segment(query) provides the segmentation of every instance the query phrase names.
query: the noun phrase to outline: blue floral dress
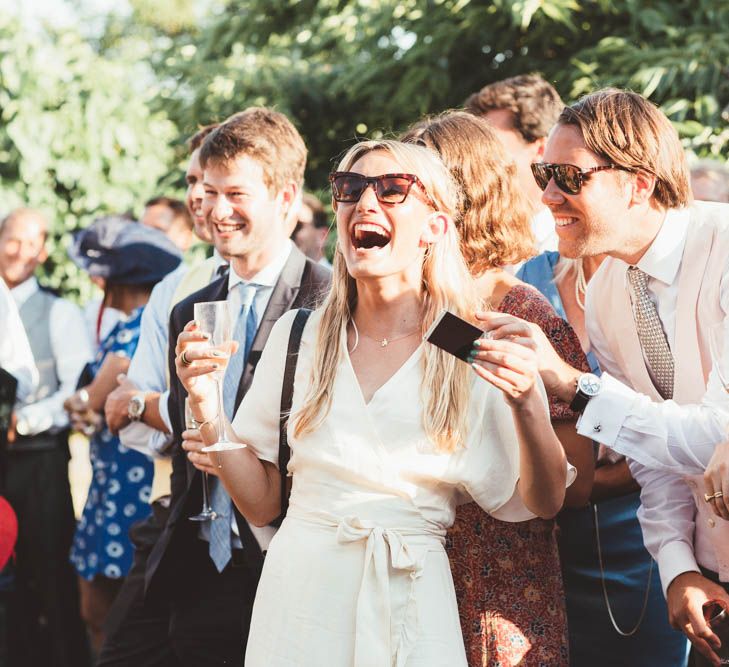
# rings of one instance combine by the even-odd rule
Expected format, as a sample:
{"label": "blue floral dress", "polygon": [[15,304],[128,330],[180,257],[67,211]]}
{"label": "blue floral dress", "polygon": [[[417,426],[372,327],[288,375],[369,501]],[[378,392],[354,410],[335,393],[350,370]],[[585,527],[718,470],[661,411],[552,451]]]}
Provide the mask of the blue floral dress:
{"label": "blue floral dress", "polygon": [[[92,468],[92,478],[85,507],[75,533],[71,554],[71,561],[81,577],[91,581],[96,575],[117,579],[126,575],[132,564],[133,548],[128,536],[129,526],[150,514],[149,503],[153,470],[152,459],[138,452],[126,448],[105,424],[90,440],[90,456]],[[139,340],[142,307],[131,313],[128,319],[119,322],[103,342],[91,367],[92,374],[96,375],[108,353],[120,353],[131,358]]]}

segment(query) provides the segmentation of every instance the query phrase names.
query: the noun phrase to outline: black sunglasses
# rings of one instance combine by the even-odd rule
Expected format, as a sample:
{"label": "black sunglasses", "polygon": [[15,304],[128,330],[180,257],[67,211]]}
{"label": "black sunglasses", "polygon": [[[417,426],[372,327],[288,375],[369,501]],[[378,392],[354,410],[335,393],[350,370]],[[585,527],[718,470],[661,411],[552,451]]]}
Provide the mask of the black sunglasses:
{"label": "black sunglasses", "polygon": [[376,196],[379,202],[387,204],[399,204],[405,201],[413,185],[417,184],[431,206],[437,210],[436,205],[417,176],[413,174],[396,173],[370,177],[354,172],[332,172],[329,177],[332,188],[332,194],[335,201],[342,203],[355,203],[360,199],[367,187],[372,185]]}
{"label": "black sunglasses", "polygon": [[574,195],[579,194],[585,181],[594,173],[606,170],[616,170],[630,171],[629,169],[613,164],[605,165],[584,169],[572,164],[540,163],[531,163],[532,172],[539,189],[545,190],[552,177],[558,188],[567,194]]}

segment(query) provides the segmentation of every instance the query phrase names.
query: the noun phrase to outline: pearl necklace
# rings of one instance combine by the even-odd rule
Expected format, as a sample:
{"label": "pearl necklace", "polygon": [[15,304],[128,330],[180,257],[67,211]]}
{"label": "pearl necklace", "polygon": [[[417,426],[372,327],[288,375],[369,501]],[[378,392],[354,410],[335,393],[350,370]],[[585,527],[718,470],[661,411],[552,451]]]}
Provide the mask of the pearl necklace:
{"label": "pearl necklace", "polygon": [[[387,337],[380,339],[364,334],[362,335],[365,337],[378,342],[381,348],[387,347],[390,343],[398,341],[414,335],[420,331],[419,328],[411,332],[394,338],[387,338]],[[352,318],[351,322],[355,335],[355,341],[353,347],[349,350],[350,354],[356,350],[359,343],[359,339],[360,335],[355,321]]]}
{"label": "pearl necklace", "polygon": [[576,301],[579,308],[584,311],[585,307],[585,296],[587,284],[584,271],[583,260],[580,258],[576,260],[575,296]]}

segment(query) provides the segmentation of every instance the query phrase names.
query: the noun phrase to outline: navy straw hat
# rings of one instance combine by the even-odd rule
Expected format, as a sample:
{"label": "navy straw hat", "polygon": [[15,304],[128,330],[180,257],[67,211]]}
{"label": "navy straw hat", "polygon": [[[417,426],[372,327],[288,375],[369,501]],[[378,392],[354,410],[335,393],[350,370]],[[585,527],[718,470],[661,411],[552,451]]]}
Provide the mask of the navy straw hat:
{"label": "navy straw hat", "polygon": [[116,216],[108,216],[96,220],[88,227],[75,233],[73,242],[68,251],[69,257],[76,265],[85,270],[92,276],[103,277],[108,283],[131,284],[156,283],[179,265],[182,259],[182,253],[163,232],[128,219]]}

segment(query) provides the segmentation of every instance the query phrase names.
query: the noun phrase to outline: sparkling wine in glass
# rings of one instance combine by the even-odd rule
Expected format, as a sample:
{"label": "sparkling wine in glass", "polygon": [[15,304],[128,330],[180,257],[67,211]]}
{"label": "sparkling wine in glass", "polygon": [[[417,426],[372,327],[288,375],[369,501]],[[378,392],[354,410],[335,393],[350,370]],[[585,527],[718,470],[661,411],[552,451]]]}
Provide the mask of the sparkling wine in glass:
{"label": "sparkling wine in glass", "polygon": [[[217,516],[216,512],[211,507],[209,501],[209,492],[208,473],[202,471],[202,482],[203,504],[201,511],[197,514],[189,517],[189,520],[197,522],[204,522],[214,520]],[[196,429],[197,425],[193,417],[189,403],[189,399],[185,398],[185,421],[187,429]]]}
{"label": "sparkling wine in glass", "polygon": [[709,327],[709,344],[711,357],[714,371],[720,381],[725,392],[729,393],[729,333],[725,328],[724,323],[720,322]]}
{"label": "sparkling wine in glass", "polygon": [[[215,301],[213,302],[202,302],[194,304],[194,317],[201,331],[210,334],[208,345],[230,354],[232,347],[232,319],[227,301]],[[223,394],[223,389],[226,366],[212,374],[216,387],[217,398],[218,442],[203,448],[203,452],[222,451],[245,448],[246,444],[229,441],[226,434],[226,419]]]}

